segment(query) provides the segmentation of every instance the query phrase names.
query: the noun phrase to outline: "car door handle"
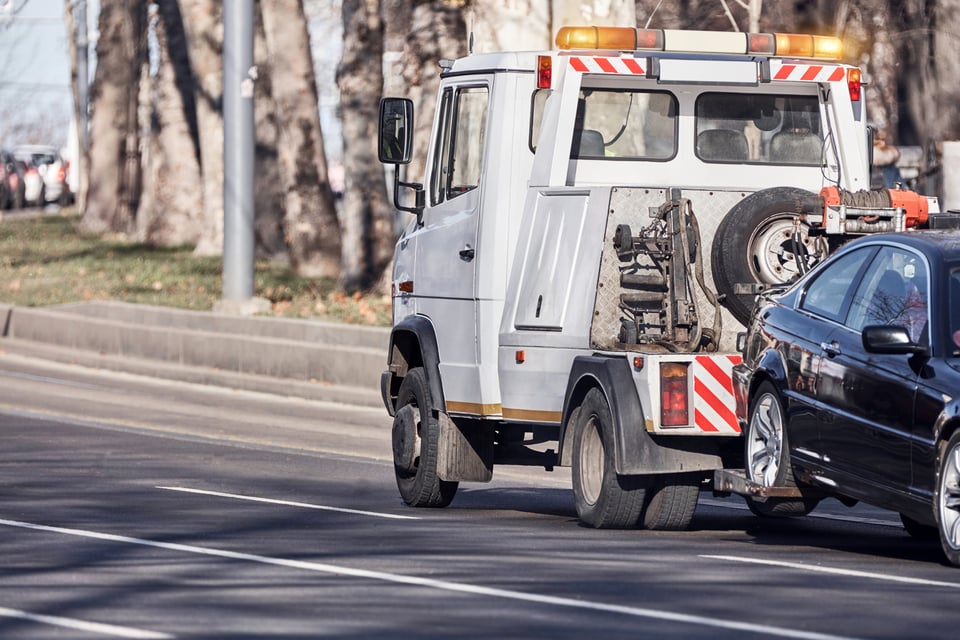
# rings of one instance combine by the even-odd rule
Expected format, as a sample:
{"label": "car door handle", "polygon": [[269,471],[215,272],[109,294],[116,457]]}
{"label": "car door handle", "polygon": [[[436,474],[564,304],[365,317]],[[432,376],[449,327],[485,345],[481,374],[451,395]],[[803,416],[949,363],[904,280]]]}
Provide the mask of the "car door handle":
{"label": "car door handle", "polygon": [[468,262],[473,260],[475,255],[475,250],[468,244],[458,253],[461,259]]}
{"label": "car door handle", "polygon": [[835,341],[828,343],[824,342],[820,344],[821,349],[825,352],[828,357],[832,358],[841,354],[842,353],[839,344]]}

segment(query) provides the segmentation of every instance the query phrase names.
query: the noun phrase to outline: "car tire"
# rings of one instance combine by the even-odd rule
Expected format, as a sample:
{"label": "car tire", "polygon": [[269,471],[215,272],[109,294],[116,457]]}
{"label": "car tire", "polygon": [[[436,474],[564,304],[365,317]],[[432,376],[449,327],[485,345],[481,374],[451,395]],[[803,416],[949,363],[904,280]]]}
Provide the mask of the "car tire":
{"label": "car tire", "polygon": [[725,305],[740,323],[748,324],[755,297],[755,293],[737,293],[737,284],[775,285],[791,281],[825,258],[828,252],[826,240],[808,235],[806,224],[801,224],[801,239],[808,256],[802,263],[798,263],[791,240],[795,217],[800,213],[809,212],[818,202],[818,196],[809,191],[790,187],[776,187],[755,192],[736,204],[727,214],[718,227],[713,243],[711,267],[716,287]]}
{"label": "car tire", "polygon": [[645,476],[625,476],[616,474],[613,453],[613,442],[614,432],[611,412],[605,396],[597,387],[587,393],[573,425],[572,483],[578,517],[583,524],[596,528],[630,528],[636,526],[643,509],[647,489],[652,483],[652,478]]}
{"label": "car tire", "polygon": [[[747,479],[765,487],[796,487],[797,483],[791,465],[785,417],[781,400],[775,388],[767,381],[759,385],[750,404],[747,428],[744,438],[744,459]],[[763,501],[747,496],[747,505],[754,514],[767,517],[796,517],[805,515],[814,509],[820,500],[809,498],[768,498]]]}
{"label": "car tire", "polygon": [[960,431],[956,431],[942,448],[937,467],[937,476],[935,498],[936,519],[940,542],[945,556],[952,565],[960,565]]}
{"label": "car tire", "polygon": [[[444,481],[440,479],[437,466],[439,449],[440,427],[438,417],[434,415],[431,392],[423,369],[418,367],[409,370],[401,383],[397,397],[397,416],[394,423],[395,443],[397,438],[396,430],[404,425],[397,425],[397,419],[408,416],[411,420],[408,447],[415,453],[408,462],[398,459],[397,446],[394,446],[394,463],[396,480],[400,494],[406,504],[415,507],[445,507],[452,501],[458,488],[458,482]],[[403,409],[408,406],[412,407],[412,413]]]}
{"label": "car tire", "polygon": [[701,478],[700,474],[667,474],[658,477],[653,487],[648,490],[649,498],[643,514],[643,524],[646,529],[680,531],[688,529],[695,512],[700,490]]}

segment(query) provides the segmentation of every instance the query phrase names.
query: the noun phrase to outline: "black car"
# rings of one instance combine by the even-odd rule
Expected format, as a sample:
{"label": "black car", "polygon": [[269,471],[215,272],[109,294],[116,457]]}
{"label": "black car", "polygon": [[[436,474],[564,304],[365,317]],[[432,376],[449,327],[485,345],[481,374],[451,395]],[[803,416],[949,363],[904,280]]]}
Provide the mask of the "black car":
{"label": "black car", "polygon": [[853,241],[790,287],[759,297],[744,345],[744,361],[733,370],[738,417],[744,428],[747,479],[766,486],[797,486],[802,497],[750,502],[753,512],[765,515],[802,515],[812,510],[822,495],[834,496],[849,505],[859,501],[899,512],[907,532],[916,536],[938,537],[949,562],[960,564],[960,231],[923,231],[872,235]]}

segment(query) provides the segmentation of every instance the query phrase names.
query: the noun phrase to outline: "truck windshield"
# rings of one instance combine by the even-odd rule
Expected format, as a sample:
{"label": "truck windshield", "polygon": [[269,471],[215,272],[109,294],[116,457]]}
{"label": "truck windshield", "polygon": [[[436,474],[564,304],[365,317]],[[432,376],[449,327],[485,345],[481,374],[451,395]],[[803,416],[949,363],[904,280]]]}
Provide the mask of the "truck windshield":
{"label": "truck windshield", "polygon": [[698,97],[695,110],[696,120],[696,154],[702,161],[716,163],[779,164],[786,165],[819,166],[823,155],[823,135],[820,120],[819,101],[816,95],[788,95],[721,93],[704,93]]}
{"label": "truck windshield", "polygon": [[677,100],[671,93],[662,92],[594,89],[583,89],[580,95],[571,151],[571,159],[623,159],[668,160],[677,153]]}

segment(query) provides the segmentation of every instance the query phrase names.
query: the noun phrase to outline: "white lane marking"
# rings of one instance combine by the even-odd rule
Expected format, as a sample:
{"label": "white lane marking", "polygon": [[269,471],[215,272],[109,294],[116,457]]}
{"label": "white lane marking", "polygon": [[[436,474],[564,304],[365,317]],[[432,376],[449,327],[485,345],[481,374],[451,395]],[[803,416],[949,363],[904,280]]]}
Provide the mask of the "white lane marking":
{"label": "white lane marking", "polygon": [[237,494],[180,487],[162,486],[156,486],[157,489],[204,495],[280,505],[353,514],[392,519],[419,520],[421,517],[413,516],[375,512],[336,507],[258,497]]}
{"label": "white lane marking", "polygon": [[960,589],[960,583],[947,582],[860,571],[781,561],[721,555],[701,555],[701,558],[788,568],[811,572],[823,573],[848,577],[855,577],[917,585],[941,587]]}
{"label": "white lane marking", "polygon": [[524,592],[354,568],[323,563],[293,560],[176,543],[170,543],[84,530],[66,528],[0,519],[0,525],[25,529],[142,546],[186,553],[229,559],[342,576],[347,576],[453,592],[500,598],[569,608],[604,612],[716,628],[745,631],[770,636],[808,640],[854,640],[848,637],[789,629],[760,624],[725,620],[690,614],[674,613],[642,608],[585,601],[569,598]]}
{"label": "white lane marking", "polygon": [[[900,528],[904,525],[898,521],[852,516],[813,512],[804,517],[807,518],[812,518],[857,523]],[[700,504],[711,506],[746,511],[750,511],[746,504],[732,503],[727,503],[722,500],[715,500],[700,498]]]}
{"label": "white lane marking", "polygon": [[125,638],[149,640],[162,640],[174,638],[175,636],[163,633],[148,631],[127,627],[86,621],[56,616],[37,614],[6,608],[0,606],[0,617],[13,618],[86,632]]}

